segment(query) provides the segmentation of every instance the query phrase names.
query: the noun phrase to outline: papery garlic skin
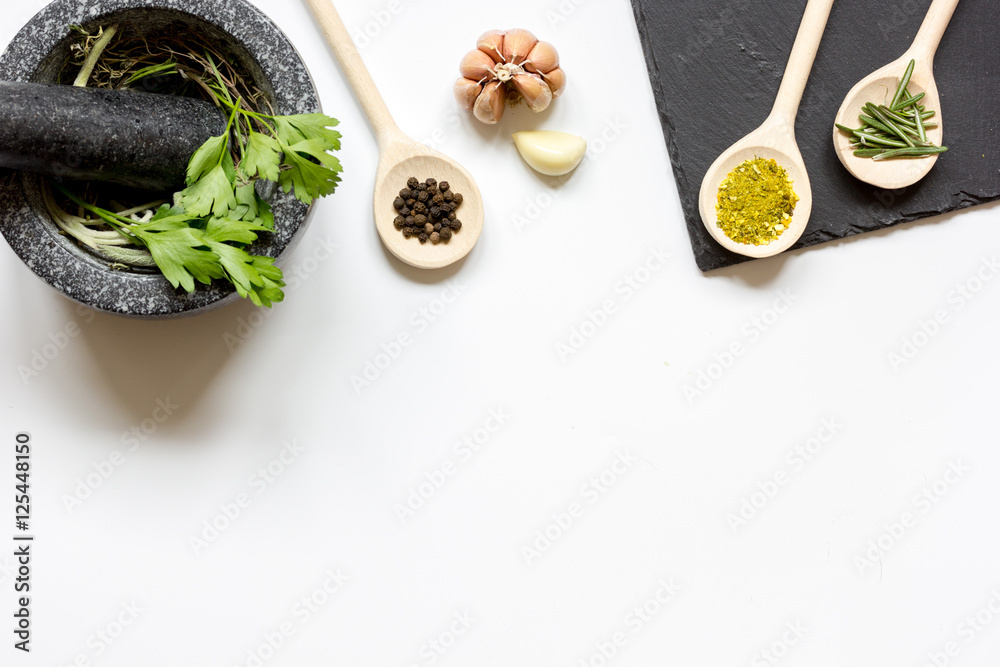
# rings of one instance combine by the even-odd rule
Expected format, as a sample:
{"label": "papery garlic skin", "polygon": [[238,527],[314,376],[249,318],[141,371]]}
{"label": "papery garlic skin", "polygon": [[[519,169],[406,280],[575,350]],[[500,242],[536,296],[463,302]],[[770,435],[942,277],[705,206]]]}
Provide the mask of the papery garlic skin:
{"label": "papery garlic skin", "polygon": [[527,131],[515,133],[513,137],[516,147],[526,163],[539,173],[549,176],[563,176],[575,170],[586,156],[587,142],[581,137],[566,133],[551,131]]}
{"label": "papery garlic skin", "polygon": [[505,32],[501,53],[505,62],[520,65],[526,60],[529,54],[538,42],[537,38],[529,31],[521,29],[516,29]]}
{"label": "papery garlic skin", "polygon": [[554,46],[547,42],[539,41],[529,53],[526,60],[523,65],[526,70],[533,73],[538,73],[549,72],[559,67],[559,56]]}
{"label": "papery garlic skin", "polygon": [[547,82],[555,98],[559,97],[564,91],[566,83],[566,78],[565,71],[558,67],[557,68],[547,73],[541,74],[542,78]]}
{"label": "papery garlic skin", "polygon": [[553,98],[552,92],[548,85],[537,75],[524,73],[513,77],[512,84],[530,109],[534,112],[538,113],[545,110],[550,105]]}
{"label": "papery garlic skin", "polygon": [[514,106],[523,100],[532,111],[538,113],[548,108],[554,98],[560,95],[565,87],[566,77],[559,65],[559,55],[551,43],[539,41],[529,30],[518,29],[508,31],[490,30],[479,37],[475,50],[466,53],[460,65],[461,77],[454,86],[455,97],[465,110],[471,110],[480,121],[495,125],[502,117],[504,103]]}
{"label": "papery garlic skin", "polygon": [[505,89],[503,84],[497,81],[494,81],[487,84],[476,100],[473,109],[474,114],[477,119],[486,124],[497,124],[503,116],[505,105]]}
{"label": "papery garlic skin", "polygon": [[504,62],[502,50],[504,39],[504,32],[497,30],[493,30],[485,33],[480,37],[477,43],[477,49],[489,55],[495,63],[500,63]]}
{"label": "papery garlic skin", "polygon": [[477,49],[467,53],[460,65],[460,72],[463,77],[470,80],[478,82],[483,82],[493,79],[496,63],[485,53]]}
{"label": "papery garlic skin", "polygon": [[476,101],[483,90],[484,86],[477,82],[462,77],[455,83],[454,92],[456,99],[463,107],[466,111],[472,111]]}

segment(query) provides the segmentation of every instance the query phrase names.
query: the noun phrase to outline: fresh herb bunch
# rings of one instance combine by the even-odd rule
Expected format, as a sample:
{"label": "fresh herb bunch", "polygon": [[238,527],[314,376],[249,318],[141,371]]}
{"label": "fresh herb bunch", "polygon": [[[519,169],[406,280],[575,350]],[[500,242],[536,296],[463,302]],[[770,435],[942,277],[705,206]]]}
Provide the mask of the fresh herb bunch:
{"label": "fresh herb bunch", "polygon": [[[122,239],[147,250],[151,259],[173,286],[192,293],[198,282],[205,284],[217,279],[230,281],[240,295],[266,308],[284,299],[282,273],[272,258],[252,255],[246,250],[261,234],[274,230],[274,217],[267,201],[260,197],[255,187],[258,180],[273,181],[305,204],[333,193],[340,181],[341,163],[331,152],[340,149],[341,134],[333,129],[339,121],[323,114],[273,115],[246,106],[256,103],[259,90],[244,97],[245,86],[237,73],[208,48],[201,55],[186,54],[202,71],[176,57],[178,53],[167,46],[171,56],[164,62],[139,61],[116,55],[102,71],[128,86],[152,77],[178,75],[210,94],[217,105],[228,111],[229,119],[226,132],[205,142],[192,157],[187,167],[186,187],[174,195],[173,205],[163,203],[147,221],[110,211],[58,185],[60,191],[75,205],[95,216],[118,235],[91,231],[92,220],[58,214],[55,221],[67,232],[119,262],[136,265],[145,264],[121,247]],[[102,52],[112,40],[102,31],[101,37],[87,36],[86,59],[81,69],[84,74],[97,68]],[[114,37],[115,27],[107,30]]]}
{"label": "fresh herb bunch", "polygon": [[906,157],[924,157],[948,151],[947,147],[935,145],[928,140],[926,129],[937,127],[937,123],[929,120],[937,113],[918,104],[926,94],[911,95],[908,88],[915,65],[915,60],[911,60],[890,103],[886,105],[876,105],[869,102],[863,108],[864,113],[859,116],[863,127],[851,128],[836,123],[837,128],[851,135],[851,141],[855,156],[871,158],[877,161]]}

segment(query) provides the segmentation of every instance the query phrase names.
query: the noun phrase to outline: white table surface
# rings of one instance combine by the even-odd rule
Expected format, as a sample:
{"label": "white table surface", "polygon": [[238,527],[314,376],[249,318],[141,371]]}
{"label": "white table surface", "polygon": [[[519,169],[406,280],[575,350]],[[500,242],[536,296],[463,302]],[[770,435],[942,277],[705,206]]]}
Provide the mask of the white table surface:
{"label": "white table surface", "polygon": [[[326,111],[342,120],[344,181],[336,195],[319,204],[307,235],[287,261],[288,298],[264,319],[247,303],[175,322],[132,321],[80,309],[34,276],[4,244],[1,249],[0,414],[5,525],[0,534],[0,609],[6,622],[0,665],[200,666],[659,665],[984,666],[1000,652],[997,407],[1000,208],[989,206],[706,275],[695,267],[629,3],[624,0],[337,2],[352,31],[388,15],[362,52],[402,129],[463,161],[480,181],[488,210],[485,233],[468,261],[442,276],[412,270],[387,257],[371,224],[370,195],[377,156],[373,136],[305,7],[299,0],[254,0],[290,37],[312,70]],[[512,112],[499,128],[479,127],[450,97],[458,61],[484,29],[523,26],[558,45],[570,88],[546,115]],[[32,437],[32,653],[14,650],[13,442],[22,430]],[[555,190],[522,164],[508,135],[528,127],[571,131],[591,140],[592,158]],[[45,3],[5,4],[1,45]],[[36,375],[24,374],[36,353],[51,356]]]}

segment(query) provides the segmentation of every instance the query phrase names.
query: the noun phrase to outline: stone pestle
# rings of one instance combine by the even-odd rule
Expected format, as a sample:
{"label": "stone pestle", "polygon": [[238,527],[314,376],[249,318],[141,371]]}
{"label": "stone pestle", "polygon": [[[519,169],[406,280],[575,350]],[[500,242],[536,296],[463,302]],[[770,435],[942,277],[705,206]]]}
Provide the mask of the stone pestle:
{"label": "stone pestle", "polygon": [[0,167],[35,172],[68,179],[109,182],[146,190],[169,191],[183,187],[188,160],[206,140],[225,133],[226,119],[221,111],[210,103],[194,99],[134,91],[117,91],[50,84],[0,82]]}

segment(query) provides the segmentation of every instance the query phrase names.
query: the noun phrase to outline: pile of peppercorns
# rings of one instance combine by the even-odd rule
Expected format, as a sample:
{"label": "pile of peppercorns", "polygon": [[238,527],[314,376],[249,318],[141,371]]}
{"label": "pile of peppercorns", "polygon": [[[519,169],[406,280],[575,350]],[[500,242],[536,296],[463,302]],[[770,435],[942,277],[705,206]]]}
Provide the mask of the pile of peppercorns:
{"label": "pile of peppercorns", "polygon": [[407,187],[401,190],[392,204],[398,213],[394,221],[395,228],[401,231],[406,238],[417,238],[422,244],[428,241],[434,244],[448,243],[454,234],[461,229],[462,223],[457,217],[456,212],[463,202],[463,195],[452,192],[449,183],[445,181],[439,183],[431,177],[421,184],[415,176],[407,180]]}

